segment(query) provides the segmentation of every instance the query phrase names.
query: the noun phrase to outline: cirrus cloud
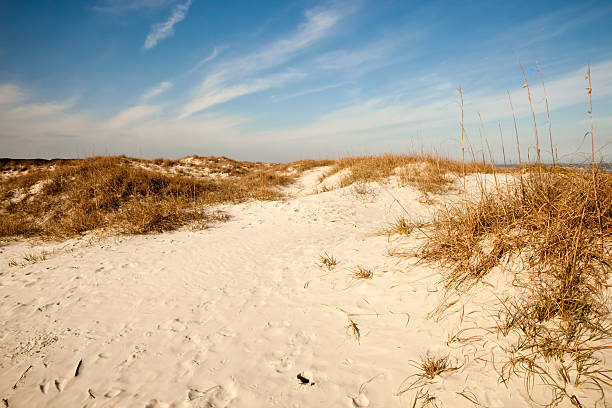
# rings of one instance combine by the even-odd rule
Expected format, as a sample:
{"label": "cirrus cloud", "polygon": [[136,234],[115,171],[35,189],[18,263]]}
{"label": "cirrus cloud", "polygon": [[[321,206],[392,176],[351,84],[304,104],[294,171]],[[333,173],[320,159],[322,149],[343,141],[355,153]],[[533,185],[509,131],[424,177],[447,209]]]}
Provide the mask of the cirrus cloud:
{"label": "cirrus cloud", "polygon": [[152,26],[150,31],[146,38],[143,49],[148,50],[156,46],[159,41],[173,35],[174,33],[174,25],[185,19],[187,13],[193,0],[187,0],[184,4],[180,4],[175,6],[169,19],[163,22],[155,24]]}

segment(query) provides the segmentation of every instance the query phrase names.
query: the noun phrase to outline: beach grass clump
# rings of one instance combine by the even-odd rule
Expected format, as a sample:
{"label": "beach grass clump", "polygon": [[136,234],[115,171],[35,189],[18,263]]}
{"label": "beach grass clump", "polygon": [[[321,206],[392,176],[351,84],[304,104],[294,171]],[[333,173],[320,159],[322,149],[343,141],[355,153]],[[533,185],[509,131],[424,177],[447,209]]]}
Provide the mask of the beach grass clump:
{"label": "beach grass clump", "polygon": [[384,234],[389,235],[402,235],[407,236],[411,235],[414,230],[423,228],[427,224],[422,221],[413,221],[406,217],[400,216],[383,231]]}
{"label": "beach grass clump", "polygon": [[447,291],[468,291],[493,269],[511,260],[519,260],[525,271],[516,273],[513,281],[520,294],[503,300],[504,309],[499,312],[497,331],[514,339],[506,348],[510,357],[502,372],[502,381],[514,374],[536,375],[552,385],[552,377],[544,367],[553,360],[573,373],[572,382],[576,385],[588,382],[599,387],[612,384],[611,371],[601,368],[600,351],[610,348],[612,329],[608,283],[612,269],[612,174],[595,165],[592,170],[551,168],[532,168],[512,189],[484,192],[480,201],[462,202],[441,209],[435,216],[425,244],[418,253],[422,260],[439,262],[443,267],[443,278]]}
{"label": "beach grass clump", "polygon": [[441,357],[439,356],[436,357],[429,355],[426,356],[421,358],[420,364],[418,365],[422,372],[418,374],[420,376],[424,378],[430,379],[430,380],[443,373],[449,371],[453,371],[458,368],[452,365],[448,356]]}
{"label": "beach grass clump", "polygon": [[438,376],[446,372],[452,372],[460,369],[453,362],[449,356],[434,356],[428,353],[427,355],[420,357],[420,361],[410,361],[409,365],[418,370],[418,372],[405,378],[399,386],[396,395],[401,395],[406,392],[423,386],[430,383]]}
{"label": "beach grass clump", "polygon": [[440,194],[449,190],[453,182],[456,178],[457,174],[450,171],[438,162],[432,161],[427,161],[418,166],[403,167],[399,172],[400,181],[402,185],[410,185],[414,187],[427,197],[430,194]]}

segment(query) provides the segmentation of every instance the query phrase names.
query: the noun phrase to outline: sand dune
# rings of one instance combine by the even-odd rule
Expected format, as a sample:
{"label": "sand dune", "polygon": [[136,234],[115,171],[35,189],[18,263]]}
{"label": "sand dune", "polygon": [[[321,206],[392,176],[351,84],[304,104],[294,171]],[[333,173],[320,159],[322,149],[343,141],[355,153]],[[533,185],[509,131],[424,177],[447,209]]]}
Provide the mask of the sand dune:
{"label": "sand dune", "polygon": [[[323,181],[331,191],[311,194],[320,189],[319,178],[326,168],[307,171],[296,184],[287,188],[289,199],[220,206],[231,218],[208,229],[193,231],[187,228],[171,233],[76,240],[35,245],[27,242],[9,243],[0,248],[0,264],[4,270],[0,282],[0,397],[8,407],[409,407],[420,391],[423,403],[426,391],[440,407],[473,407],[475,402],[488,407],[512,407],[533,405],[520,378],[501,385],[494,367],[487,360],[500,352],[493,341],[485,346],[455,347],[451,340],[461,323],[473,318],[485,323],[490,317],[485,306],[510,287],[503,273],[492,273],[480,292],[449,309],[439,320],[429,316],[438,303],[441,287],[435,267],[415,264],[414,259],[388,256],[389,252],[414,247],[419,239],[388,237],[380,232],[407,209],[411,217],[429,219],[435,206],[424,204],[421,195],[414,188],[371,183],[360,193],[352,186],[333,189],[334,180]],[[405,392],[406,386],[420,379],[412,362],[427,355],[448,357],[450,370]],[[340,263],[331,270],[318,265],[322,253],[333,255]],[[7,268],[9,261],[45,251],[45,257]],[[359,266],[372,272],[371,280],[354,277]],[[546,401],[549,391],[536,388],[531,394]],[[590,401],[584,390],[575,391],[582,401]]]}

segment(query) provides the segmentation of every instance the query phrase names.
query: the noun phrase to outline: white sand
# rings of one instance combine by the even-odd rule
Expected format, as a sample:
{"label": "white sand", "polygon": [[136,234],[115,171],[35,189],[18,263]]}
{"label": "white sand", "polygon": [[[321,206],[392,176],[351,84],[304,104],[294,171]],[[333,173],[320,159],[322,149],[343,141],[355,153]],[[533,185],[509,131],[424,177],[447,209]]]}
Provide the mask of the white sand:
{"label": "white sand", "polygon": [[[439,407],[473,407],[467,396],[488,407],[532,406],[520,378],[502,386],[491,363],[486,362],[495,346],[447,346],[447,339],[458,330],[460,322],[487,316],[482,306],[495,299],[495,291],[507,288],[503,274],[490,274],[491,290],[480,290],[477,297],[456,305],[439,322],[427,317],[439,299],[439,275],[433,267],[414,264],[414,260],[388,256],[388,251],[416,245],[412,239],[391,239],[377,233],[403,212],[386,190],[372,183],[367,190],[374,194],[359,195],[352,186],[314,195],[322,169],[307,172],[299,184],[290,188],[295,197],[281,202],[254,202],[222,207],[233,219],[206,230],[114,238],[92,241],[80,240],[30,247],[27,242],[13,243],[0,247],[0,408],[4,399],[12,407],[411,407],[416,390],[396,396],[403,379],[418,372],[409,362],[427,354],[449,356],[460,368],[439,377],[421,389],[436,397]],[[430,218],[433,207],[422,203],[416,190],[387,186],[415,218]],[[341,263],[331,272],[316,265],[325,250]],[[351,272],[358,264],[373,271],[373,280],[352,280]],[[24,253],[39,254],[49,250],[48,259],[34,263],[23,262]],[[360,331],[359,343],[348,329],[348,312]],[[534,394],[545,402],[549,391],[535,389]],[[574,390],[580,401],[589,401],[583,390]],[[26,265],[7,267],[12,258]],[[312,384],[301,384],[297,374],[309,379]]]}

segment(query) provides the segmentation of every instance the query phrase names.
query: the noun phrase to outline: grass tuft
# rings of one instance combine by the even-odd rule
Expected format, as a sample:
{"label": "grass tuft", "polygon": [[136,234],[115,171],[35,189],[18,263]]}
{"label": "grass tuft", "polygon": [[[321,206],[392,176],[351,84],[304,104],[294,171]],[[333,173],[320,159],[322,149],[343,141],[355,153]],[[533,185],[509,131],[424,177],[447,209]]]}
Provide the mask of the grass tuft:
{"label": "grass tuft", "polygon": [[29,253],[25,254],[23,259],[27,262],[30,263],[35,263],[47,260],[47,256],[51,253],[47,251],[42,252],[38,254],[34,253]]}
{"label": "grass tuft", "polygon": [[329,255],[326,251],[320,256],[320,264],[321,266],[326,268],[331,271],[334,267],[338,265],[338,261],[333,255]]}
{"label": "grass tuft", "polygon": [[363,279],[370,280],[374,277],[373,271],[372,271],[360,265],[357,265],[356,269],[351,271],[353,280]]}
{"label": "grass tuft", "polygon": [[[449,356],[437,356],[435,357],[429,354],[420,358],[420,361],[411,361],[408,363],[419,371],[419,372],[405,378],[398,388],[396,395],[400,395],[408,391],[419,388],[431,383],[435,378],[443,373],[455,371],[460,368],[452,363]],[[409,382],[410,379],[414,379],[413,381]]]}
{"label": "grass tuft", "polygon": [[457,370],[457,367],[451,366],[448,356],[444,357],[433,357],[428,355],[421,359],[420,366],[422,373],[418,375],[428,379],[433,379],[444,372]]}
{"label": "grass tuft", "polygon": [[420,221],[412,222],[408,218],[404,217],[398,217],[388,228],[383,231],[386,235],[395,235],[393,234],[409,236],[415,229],[423,228],[426,224]]}

